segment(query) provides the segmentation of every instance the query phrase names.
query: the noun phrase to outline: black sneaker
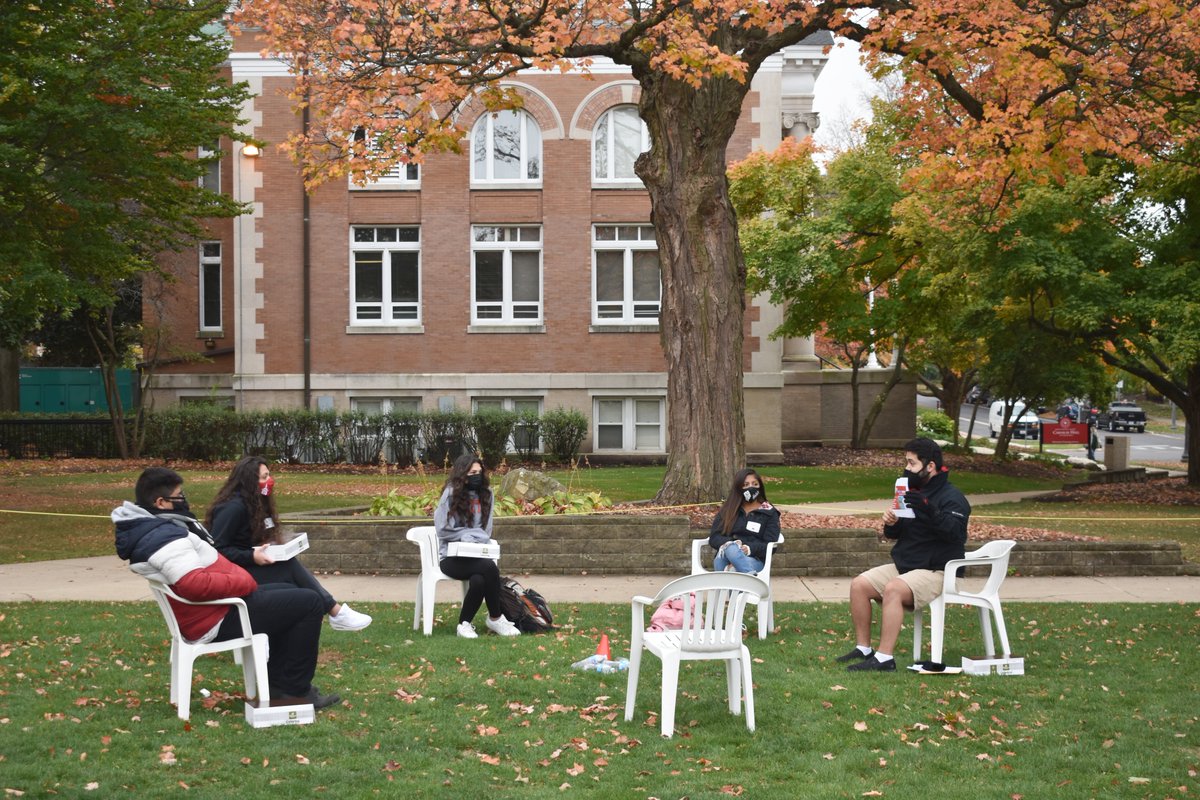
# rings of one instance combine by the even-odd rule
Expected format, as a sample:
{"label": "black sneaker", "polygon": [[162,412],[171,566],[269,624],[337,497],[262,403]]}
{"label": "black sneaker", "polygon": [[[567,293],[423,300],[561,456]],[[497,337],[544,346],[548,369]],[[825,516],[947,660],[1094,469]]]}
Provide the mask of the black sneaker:
{"label": "black sneaker", "polygon": [[843,663],[855,661],[860,661],[872,657],[874,654],[874,650],[869,651],[867,654],[863,654],[860,649],[856,647],[844,655],[835,658],[835,662]]}
{"label": "black sneaker", "polygon": [[896,671],[896,664],[894,658],[884,661],[880,661],[872,655],[872,657],[864,659],[858,663],[852,664],[847,667],[847,671],[879,671],[892,672]]}

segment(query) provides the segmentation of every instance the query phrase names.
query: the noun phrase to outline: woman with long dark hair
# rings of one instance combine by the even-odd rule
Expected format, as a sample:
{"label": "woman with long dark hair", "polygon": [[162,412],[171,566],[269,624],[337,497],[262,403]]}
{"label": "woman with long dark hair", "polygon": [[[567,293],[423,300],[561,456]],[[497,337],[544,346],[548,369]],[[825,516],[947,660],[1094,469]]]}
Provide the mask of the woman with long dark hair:
{"label": "woman with long dark hair", "polygon": [[755,470],[747,468],[739,471],[734,477],[729,495],[714,519],[710,532],[709,544],[717,553],[714,562],[714,571],[723,571],[730,567],[739,572],[756,574],[764,568],[768,544],[778,541],[780,530],[780,512],[767,501],[765,482]]}
{"label": "woman with long dark hair", "polygon": [[347,604],[338,602],[303,565],[298,556],[278,563],[267,553],[267,545],[282,543],[273,490],[275,483],[266,460],[255,456],[246,456],[237,463],[209,507],[205,523],[213,535],[217,549],[230,560],[246,569],[259,584],[284,583],[314,590],[320,594],[333,630],[361,630],[371,623],[373,617],[353,610]]}
{"label": "woman with long dark hair", "polygon": [[440,569],[449,577],[469,582],[456,631],[457,635],[464,638],[478,638],[472,621],[484,601],[488,610],[487,628],[500,636],[520,636],[520,630],[503,615],[500,598],[501,576],[496,562],[488,558],[447,556],[447,545],[452,542],[488,543],[492,538],[493,496],[482,460],[467,453],[455,460],[434,513],[434,522],[439,540]]}

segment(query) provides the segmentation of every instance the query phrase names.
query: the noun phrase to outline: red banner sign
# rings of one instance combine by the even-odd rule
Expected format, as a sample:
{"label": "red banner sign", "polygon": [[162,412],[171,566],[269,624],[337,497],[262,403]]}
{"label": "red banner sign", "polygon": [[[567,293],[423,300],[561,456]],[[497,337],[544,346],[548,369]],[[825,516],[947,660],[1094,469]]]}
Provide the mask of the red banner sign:
{"label": "red banner sign", "polygon": [[1041,429],[1042,441],[1046,444],[1062,444],[1075,443],[1087,445],[1088,441],[1088,428],[1087,424],[1072,422],[1067,416],[1055,421],[1042,420]]}

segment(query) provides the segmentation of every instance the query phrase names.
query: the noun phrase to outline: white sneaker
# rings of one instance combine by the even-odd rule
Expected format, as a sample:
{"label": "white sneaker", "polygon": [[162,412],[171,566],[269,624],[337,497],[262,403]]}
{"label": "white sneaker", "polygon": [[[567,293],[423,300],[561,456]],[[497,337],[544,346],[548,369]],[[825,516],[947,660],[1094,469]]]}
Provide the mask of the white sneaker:
{"label": "white sneaker", "polygon": [[331,615],[329,619],[332,629],[342,631],[355,631],[363,629],[370,625],[374,619],[369,615],[357,612],[350,608],[348,604],[342,602],[340,612],[336,615]]}
{"label": "white sneaker", "polygon": [[479,638],[472,623],[467,621],[459,623],[456,629],[457,636],[464,638],[471,639]]}
{"label": "white sneaker", "polygon": [[487,628],[497,635],[504,636],[519,636],[521,632],[514,624],[508,620],[502,615],[494,620],[488,617],[486,622]]}

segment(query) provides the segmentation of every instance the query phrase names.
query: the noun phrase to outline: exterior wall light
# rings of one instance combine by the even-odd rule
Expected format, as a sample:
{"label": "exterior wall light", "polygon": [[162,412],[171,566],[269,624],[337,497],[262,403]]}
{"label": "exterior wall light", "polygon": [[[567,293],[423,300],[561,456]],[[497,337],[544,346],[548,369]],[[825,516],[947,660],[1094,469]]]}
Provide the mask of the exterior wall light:
{"label": "exterior wall light", "polygon": [[242,154],[247,157],[255,158],[261,155],[261,151],[259,147],[252,143],[246,143],[242,149]]}

